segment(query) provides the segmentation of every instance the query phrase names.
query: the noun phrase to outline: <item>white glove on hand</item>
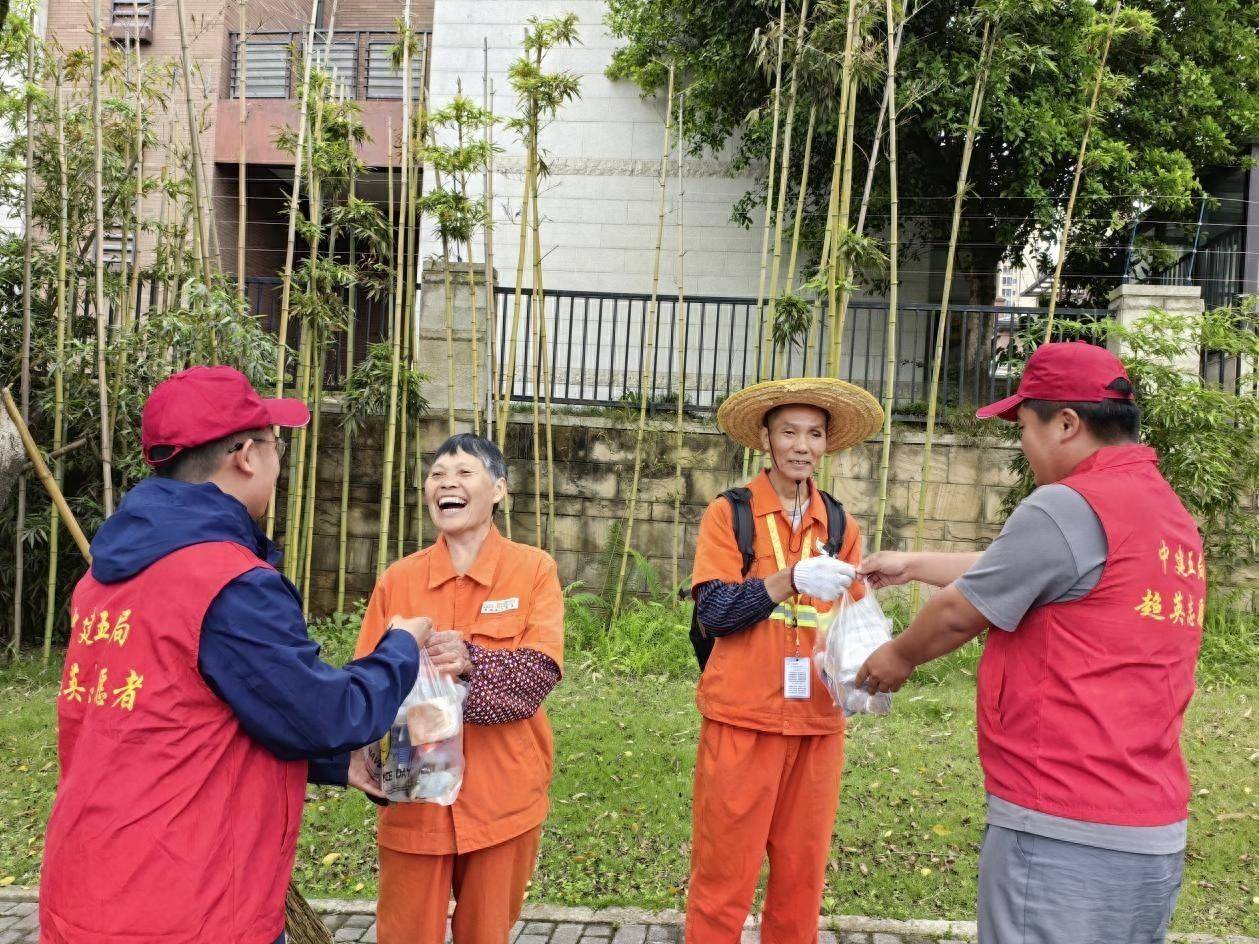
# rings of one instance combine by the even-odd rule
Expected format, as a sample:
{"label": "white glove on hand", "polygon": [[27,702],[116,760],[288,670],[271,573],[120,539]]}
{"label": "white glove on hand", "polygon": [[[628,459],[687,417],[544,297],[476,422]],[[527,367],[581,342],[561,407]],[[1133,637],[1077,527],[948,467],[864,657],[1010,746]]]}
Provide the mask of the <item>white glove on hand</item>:
{"label": "white glove on hand", "polygon": [[792,576],[793,584],[801,593],[822,601],[835,601],[849,588],[856,576],[855,566],[834,558],[825,556],[809,558],[798,563],[793,567]]}

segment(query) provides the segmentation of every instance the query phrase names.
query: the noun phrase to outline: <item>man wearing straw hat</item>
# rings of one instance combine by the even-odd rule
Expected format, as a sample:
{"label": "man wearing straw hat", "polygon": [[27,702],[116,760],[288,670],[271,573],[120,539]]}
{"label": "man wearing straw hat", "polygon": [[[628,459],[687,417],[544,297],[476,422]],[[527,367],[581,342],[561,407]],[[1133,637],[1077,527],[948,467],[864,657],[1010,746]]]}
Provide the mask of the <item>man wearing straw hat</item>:
{"label": "man wearing straw hat", "polygon": [[860,556],[860,530],[840,505],[811,483],[822,457],[858,444],[882,425],[882,411],[874,398],[860,388],[835,379],[810,378],[762,382],[731,396],[718,411],[718,426],[738,444],[768,454],[769,466],[743,488],[726,492],[709,506],[700,524],[692,586],[703,671],[696,701],[702,717],[694,784],[692,858],[685,936],[689,944],[734,944],[740,940],[765,857],[770,864],[761,939],[776,944],[815,942],[827,858],[839,796],[844,722],[810,664],[818,615],[850,588]]}
{"label": "man wearing straw hat", "polygon": [[1028,361],[1016,394],[979,410],[977,416],[1015,421],[1038,489],[1018,506],[993,544],[981,554],[884,552],[870,556],[860,568],[875,588],[918,580],[940,587],[906,631],[871,654],[855,681],[881,691],[896,691],[916,666],[951,651],[988,629],[977,677],[978,754],[986,777],[987,821],[979,864],[978,927],[982,944],[1146,944],[1164,939],[1182,879],[1190,786],[1179,738],[1201,640],[1206,591],[1202,541],[1194,521],[1159,471],[1156,453],[1138,442],[1140,415],[1124,365],[1107,349],[1078,342],[1044,344]]}

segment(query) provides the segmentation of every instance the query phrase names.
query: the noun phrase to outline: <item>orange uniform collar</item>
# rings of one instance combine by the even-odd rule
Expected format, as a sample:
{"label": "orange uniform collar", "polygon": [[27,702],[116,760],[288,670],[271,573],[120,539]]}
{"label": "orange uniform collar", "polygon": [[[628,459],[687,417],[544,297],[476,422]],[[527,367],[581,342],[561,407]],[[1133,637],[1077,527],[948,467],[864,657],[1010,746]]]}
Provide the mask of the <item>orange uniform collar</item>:
{"label": "orange uniform collar", "polygon": [[[495,525],[491,525],[490,530],[480,551],[472,566],[465,575],[483,586],[491,586],[501,555],[504,541]],[[459,576],[454,567],[444,535],[440,535],[433,546],[429,572],[429,589],[434,589]]]}

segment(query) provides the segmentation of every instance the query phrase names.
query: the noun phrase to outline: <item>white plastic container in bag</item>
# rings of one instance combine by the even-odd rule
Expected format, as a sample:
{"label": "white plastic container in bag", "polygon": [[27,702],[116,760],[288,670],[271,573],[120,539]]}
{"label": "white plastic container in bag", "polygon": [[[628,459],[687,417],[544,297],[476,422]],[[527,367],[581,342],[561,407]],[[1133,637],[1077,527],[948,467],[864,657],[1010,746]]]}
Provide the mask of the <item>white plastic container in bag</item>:
{"label": "white plastic container in bag", "polygon": [[813,657],[818,674],[837,707],[841,707],[846,716],[858,714],[888,715],[891,707],[891,693],[872,693],[854,685],[857,673],[873,651],[892,639],[892,622],[882,611],[873,592],[867,591],[861,600],[855,602],[847,592],[830,612],[820,615]]}
{"label": "white plastic container in bag", "polygon": [[466,688],[446,674],[435,670],[426,652],[421,648],[419,672],[414,686],[401,706],[387,735],[368,748],[368,758],[383,792],[391,803],[428,802],[448,806],[455,802],[463,780],[462,714]]}

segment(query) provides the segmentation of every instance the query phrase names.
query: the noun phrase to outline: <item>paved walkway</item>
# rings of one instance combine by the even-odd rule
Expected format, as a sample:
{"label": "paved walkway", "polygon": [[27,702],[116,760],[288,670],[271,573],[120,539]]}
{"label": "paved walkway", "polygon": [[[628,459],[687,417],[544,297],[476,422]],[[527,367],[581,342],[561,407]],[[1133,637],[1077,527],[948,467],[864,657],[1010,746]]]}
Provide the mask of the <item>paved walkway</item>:
{"label": "paved walkway", "polygon": [[[681,944],[681,915],[676,912],[646,912],[635,909],[598,910],[527,904],[522,921],[513,929],[511,944]],[[926,920],[897,921],[848,916],[822,919],[819,944],[972,944],[976,939],[974,922]],[[320,912],[337,942],[376,942],[375,903],[369,900],[317,900],[310,903]],[[36,889],[0,889],[0,944],[38,944]],[[1167,937],[1168,944],[1259,944],[1259,939],[1240,936],[1215,936],[1195,934],[1174,934]],[[759,929],[751,921],[744,933],[744,944],[759,944]]]}

